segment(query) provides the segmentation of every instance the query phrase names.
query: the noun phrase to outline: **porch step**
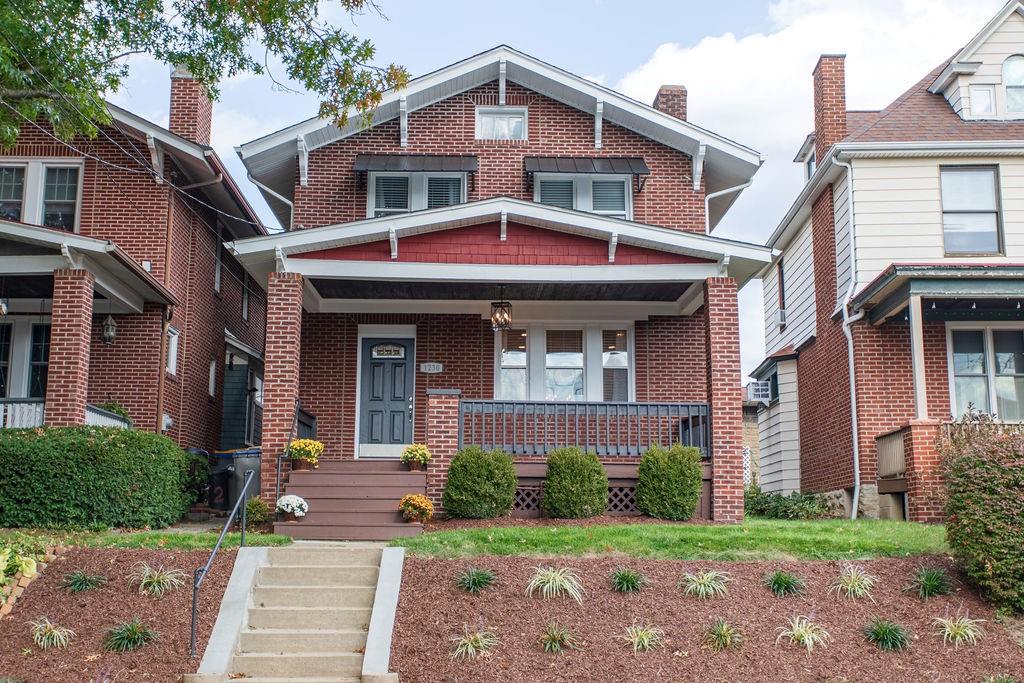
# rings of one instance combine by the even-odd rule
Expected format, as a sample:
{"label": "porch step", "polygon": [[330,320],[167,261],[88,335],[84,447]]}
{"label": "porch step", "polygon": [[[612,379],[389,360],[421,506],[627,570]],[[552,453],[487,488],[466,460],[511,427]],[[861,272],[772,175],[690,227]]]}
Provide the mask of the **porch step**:
{"label": "porch step", "polygon": [[274,552],[268,553],[271,567],[282,566],[292,566],[296,565],[337,567],[352,566],[379,566],[381,555],[381,546],[360,547],[332,546],[295,544],[287,547],[273,548]]}
{"label": "porch step", "polygon": [[351,565],[343,566],[301,565],[279,565],[260,567],[257,572],[258,585],[265,587],[276,586],[328,586],[345,585],[375,587],[379,571],[376,565]]}
{"label": "porch step", "polygon": [[317,472],[369,473],[388,472],[398,472],[409,473],[407,467],[396,459],[367,460],[363,459],[342,461],[338,460],[320,460]]}
{"label": "porch step", "polygon": [[289,536],[296,539],[336,540],[389,540],[400,537],[416,536],[422,533],[422,525],[418,523],[403,523],[367,525],[363,526],[349,525],[316,525],[301,523],[287,522],[274,524],[274,533]]}
{"label": "porch step", "polygon": [[388,486],[384,485],[372,486],[353,486],[340,484],[323,486],[303,484],[297,485],[287,484],[286,493],[298,495],[307,500],[336,498],[349,499],[384,499],[398,501],[405,495],[409,493],[422,493],[424,485],[406,485]]}
{"label": "porch step", "polygon": [[249,676],[289,676],[300,670],[305,677],[361,676],[362,654],[350,652],[322,652],[284,653],[240,653],[235,655],[232,666],[234,673]]}
{"label": "porch step", "polygon": [[375,590],[375,586],[349,586],[345,585],[323,586],[294,586],[256,586],[253,595],[253,601],[256,606],[263,607],[315,607],[327,604],[343,604],[353,607],[372,607]]}
{"label": "porch step", "polygon": [[388,501],[388,511],[364,512],[352,512],[346,511],[336,512],[322,511],[320,506],[316,512],[309,512],[299,524],[306,525],[341,525],[346,526],[351,525],[358,526],[403,523],[404,518],[397,508],[397,501]]}
{"label": "porch step", "polygon": [[290,629],[263,629],[241,632],[239,640],[239,652],[244,653],[273,652],[294,652],[298,653],[317,652],[356,652],[364,649],[367,641],[367,633],[361,629],[336,630]]}
{"label": "porch step", "polygon": [[268,629],[285,630],[300,624],[307,629],[327,629],[364,630],[368,627],[371,611],[370,607],[321,607],[317,608],[299,607],[252,607],[248,611],[249,627],[256,629]]}
{"label": "porch step", "polygon": [[423,487],[426,483],[426,475],[422,473],[400,472],[386,472],[368,473],[362,472],[299,471],[290,473],[288,487],[313,486],[347,486],[363,488],[368,487]]}
{"label": "porch step", "polygon": [[[388,513],[395,512],[401,497],[367,498],[314,498],[303,496],[308,501],[316,501],[315,511],[311,509],[303,519],[307,519],[311,515],[321,513]],[[287,493],[292,493],[290,489],[286,489]]]}

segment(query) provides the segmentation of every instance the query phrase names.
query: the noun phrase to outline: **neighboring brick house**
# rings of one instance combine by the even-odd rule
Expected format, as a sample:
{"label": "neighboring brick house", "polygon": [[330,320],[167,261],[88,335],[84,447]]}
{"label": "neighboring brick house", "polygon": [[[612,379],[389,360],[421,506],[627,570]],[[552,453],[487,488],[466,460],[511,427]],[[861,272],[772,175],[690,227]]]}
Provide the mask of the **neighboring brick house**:
{"label": "neighboring brick house", "polygon": [[[342,128],[314,118],[239,147],[239,155],[288,232],[233,242],[229,248],[269,293],[263,450],[263,495],[274,496],[276,462],[295,430],[295,404],[314,416],[327,461],[317,473],[292,473],[287,490],[317,498],[314,510],[289,532],[314,537],[370,537],[405,532],[388,497],[408,492],[416,480],[438,505],[449,460],[459,445],[501,446],[518,460],[522,477],[516,510],[527,515],[536,506],[535,467],[555,445],[579,445],[596,450],[613,476],[614,510],[630,509],[636,459],[652,443],[694,443],[710,455],[704,513],[724,522],[742,519],[742,389],[740,382],[736,289],[771,260],[770,250],[709,234],[762,163],[758,153],[686,121],[686,88],[666,85],[650,108],[503,45],[412,81],[405,90],[385,95],[368,128],[357,114]],[[413,441],[426,443],[435,455],[424,478],[397,479],[391,462]],[[362,485],[375,487],[372,492],[342,490]]]}
{"label": "neighboring brick house", "polygon": [[[184,447],[231,448],[259,442],[258,390],[265,326],[265,295],[221,244],[226,240],[267,233],[209,144],[212,104],[189,74],[176,70],[171,79],[169,131],[110,104],[111,121],[95,139],[58,140],[47,124],[25,124],[15,147],[0,151],[0,406],[0,427],[83,424],[122,424],[124,420],[100,406],[121,406],[135,428],[167,433]],[[224,380],[244,372],[247,386]]]}
{"label": "neighboring brick house", "polygon": [[881,111],[859,111],[846,108],[844,56],[823,55],[814,70],[815,129],[795,160],[805,165],[807,184],[767,243],[782,252],[763,273],[768,356],[753,375],[771,386],[771,403],[760,412],[762,467],[780,474],[765,487],[782,492],[795,489],[831,493],[849,509],[856,498],[862,514],[936,521],[942,517],[935,443],[944,422],[973,406],[1012,423],[1024,419],[1024,222],[1020,177],[1024,174],[1024,3],[1011,1],[966,46]]}

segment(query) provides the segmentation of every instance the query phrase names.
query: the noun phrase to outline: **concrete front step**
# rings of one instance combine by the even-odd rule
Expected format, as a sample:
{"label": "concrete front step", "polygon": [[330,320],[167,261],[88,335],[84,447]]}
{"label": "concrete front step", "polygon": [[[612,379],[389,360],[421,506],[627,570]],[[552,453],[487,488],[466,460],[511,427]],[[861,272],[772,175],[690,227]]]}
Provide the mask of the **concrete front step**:
{"label": "concrete front step", "polygon": [[361,676],[362,654],[349,652],[317,652],[315,653],[243,653],[235,655],[232,667],[235,673],[250,676],[282,677],[291,676],[299,672],[305,677]]}
{"label": "concrete front step", "polygon": [[326,607],[314,608],[292,607],[255,607],[248,610],[248,622],[250,627],[256,629],[292,629],[299,627],[304,629],[365,630],[369,626],[371,607]]}
{"label": "concrete front step", "polygon": [[352,565],[366,566],[368,565],[379,566],[381,554],[381,546],[347,547],[341,544],[328,546],[296,544],[289,546],[269,549],[268,554],[271,566],[288,565],[323,566],[330,566],[334,567]]}
{"label": "concrete front step", "polygon": [[341,567],[296,565],[263,566],[257,570],[256,585],[260,587],[267,586],[315,586],[352,585],[376,587],[378,567],[371,565],[353,565]]}
{"label": "concrete front step", "polygon": [[264,629],[241,632],[239,642],[239,653],[264,653],[355,652],[361,652],[365,647],[367,640],[367,633],[361,629],[357,630]]}
{"label": "concrete front step", "polygon": [[394,472],[366,473],[361,472],[296,471],[290,474],[287,486],[344,486],[365,487],[369,486],[423,488],[426,484],[426,473]]}
{"label": "concrete front step", "polygon": [[344,585],[326,586],[294,586],[259,586],[254,589],[253,600],[256,607],[321,607],[327,605],[344,605],[348,607],[372,607],[376,586],[348,586]]}
{"label": "concrete front step", "polygon": [[261,676],[257,677],[246,677],[242,679],[237,679],[245,683],[360,683],[361,677],[348,676],[336,677],[266,677]]}
{"label": "concrete front step", "polygon": [[343,540],[390,540],[394,538],[420,535],[422,531],[422,525],[418,523],[405,523],[362,525],[316,525],[292,522],[274,524],[274,533],[285,535],[298,539]]}
{"label": "concrete front step", "polygon": [[405,523],[401,512],[397,508],[397,502],[392,502],[389,511],[371,512],[335,512],[321,511],[321,507],[318,503],[316,512],[310,511],[299,521],[299,525],[328,525],[345,526],[349,525],[364,526],[383,524],[390,524]]}

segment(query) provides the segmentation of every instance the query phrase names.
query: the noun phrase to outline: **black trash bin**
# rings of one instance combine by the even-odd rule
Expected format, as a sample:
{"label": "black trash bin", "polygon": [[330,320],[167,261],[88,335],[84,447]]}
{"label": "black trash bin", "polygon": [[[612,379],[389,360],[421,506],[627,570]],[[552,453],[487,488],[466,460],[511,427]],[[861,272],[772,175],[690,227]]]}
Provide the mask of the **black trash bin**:
{"label": "black trash bin", "polygon": [[230,510],[233,503],[231,493],[231,482],[235,469],[233,459],[229,457],[222,457],[216,453],[212,460],[209,480],[210,484],[208,497],[210,507],[216,509],[225,511]]}
{"label": "black trash bin", "polygon": [[254,478],[247,493],[247,499],[259,495],[260,465],[260,448],[250,448],[230,451],[215,451],[212,455],[216,462],[229,462],[232,468],[230,480],[228,487],[226,507],[221,509],[231,510],[239,498],[243,486],[246,471],[252,470]]}

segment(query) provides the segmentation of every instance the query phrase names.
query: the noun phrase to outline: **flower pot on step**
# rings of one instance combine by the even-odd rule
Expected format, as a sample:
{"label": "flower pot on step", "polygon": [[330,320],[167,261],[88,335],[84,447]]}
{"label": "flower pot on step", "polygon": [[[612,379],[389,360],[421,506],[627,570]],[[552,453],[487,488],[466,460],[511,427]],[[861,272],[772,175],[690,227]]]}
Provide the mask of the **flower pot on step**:
{"label": "flower pot on step", "polygon": [[283,512],[282,515],[282,522],[299,522],[299,517],[295,513],[291,512]]}
{"label": "flower pot on step", "polygon": [[301,459],[293,459],[291,461],[292,471],[312,471],[313,467],[312,462],[307,460]]}
{"label": "flower pot on step", "polygon": [[418,461],[410,461],[405,463],[410,471],[421,471],[423,467],[422,463]]}

